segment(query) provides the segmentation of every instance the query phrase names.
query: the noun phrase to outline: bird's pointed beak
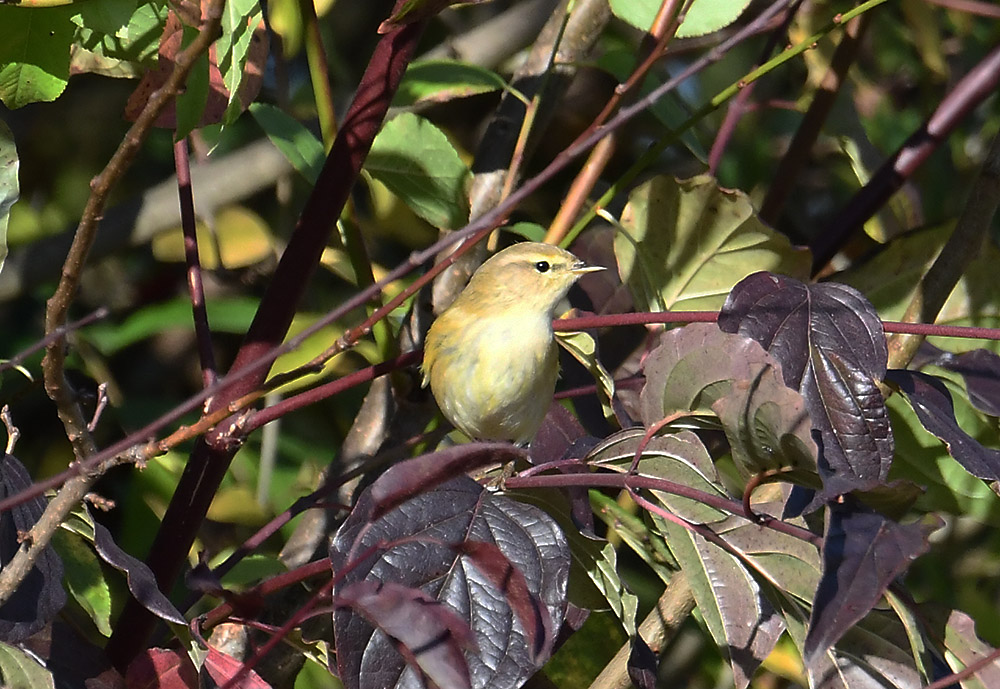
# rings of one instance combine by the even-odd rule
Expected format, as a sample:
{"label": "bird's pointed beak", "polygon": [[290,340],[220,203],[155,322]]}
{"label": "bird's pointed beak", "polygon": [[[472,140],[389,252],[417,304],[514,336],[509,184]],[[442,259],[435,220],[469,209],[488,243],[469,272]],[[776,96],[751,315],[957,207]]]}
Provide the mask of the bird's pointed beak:
{"label": "bird's pointed beak", "polygon": [[578,275],[605,270],[606,267],[589,265],[582,261],[578,261],[572,266],[571,271],[574,274]]}

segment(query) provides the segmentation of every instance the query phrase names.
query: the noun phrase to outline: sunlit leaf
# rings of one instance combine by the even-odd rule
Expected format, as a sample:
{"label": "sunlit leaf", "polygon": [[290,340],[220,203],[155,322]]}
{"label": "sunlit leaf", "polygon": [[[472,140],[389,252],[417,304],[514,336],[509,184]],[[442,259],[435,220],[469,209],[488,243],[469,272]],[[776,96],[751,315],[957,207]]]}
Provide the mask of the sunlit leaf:
{"label": "sunlit leaf", "polygon": [[19,162],[13,134],[4,122],[0,121],[0,270],[2,270],[7,253],[7,229],[11,209],[19,197],[19,187],[18,176]]}
{"label": "sunlit leaf", "polygon": [[[676,37],[699,36],[716,31],[736,21],[749,4],[749,0],[695,0],[689,7],[685,19],[677,31]],[[648,31],[661,5],[658,0],[611,0],[610,5],[615,15],[640,30]]]}
{"label": "sunlit leaf", "polygon": [[426,120],[410,113],[403,113],[386,123],[374,141],[364,169],[396,194],[418,215],[436,228],[455,229],[467,223],[469,210],[465,187],[469,174],[468,168],[442,131]]}
{"label": "sunlit leaf", "polygon": [[623,230],[615,235],[615,248],[620,274],[631,290],[638,309],[649,311],[719,309],[731,289],[744,277],[762,269],[807,278],[810,260],[807,251],[793,248],[787,238],[775,232],[758,219],[749,200],[742,192],[722,190],[711,177],[702,176],[680,181],[667,177],[656,177],[633,190],[621,218]]}
{"label": "sunlit leaf", "polygon": [[0,101],[12,110],[34,102],[55,100],[62,93],[69,79],[70,48],[75,28],[71,20],[77,9],[73,6],[26,9],[9,5],[0,7],[0,24],[3,28],[4,40],[0,41]]}
{"label": "sunlit leaf", "polygon": [[[523,576],[530,596],[545,608],[555,630],[561,623],[565,608],[570,553],[564,537],[555,522],[538,508],[484,491],[477,483],[463,476],[428,490],[435,477],[407,471],[400,477],[394,477],[391,468],[360,499],[332,542],[330,556],[334,571],[347,572],[335,588],[335,597],[362,581],[371,586],[389,586],[421,592],[470,626],[478,651],[464,653],[473,687],[517,688],[546,658],[537,654],[538,637],[524,631],[520,615],[495,585],[496,576],[484,574],[475,561],[461,552],[471,542],[493,543]],[[341,608],[334,616],[339,676],[348,688],[406,686],[415,679],[416,649],[386,626]],[[415,628],[407,632],[416,636],[427,631]],[[439,658],[434,663],[451,663]]]}
{"label": "sunlit leaf", "polygon": [[416,60],[409,65],[394,98],[393,105],[403,107],[422,102],[442,102],[452,99],[505,89],[507,84],[496,72],[471,64],[455,60]]}

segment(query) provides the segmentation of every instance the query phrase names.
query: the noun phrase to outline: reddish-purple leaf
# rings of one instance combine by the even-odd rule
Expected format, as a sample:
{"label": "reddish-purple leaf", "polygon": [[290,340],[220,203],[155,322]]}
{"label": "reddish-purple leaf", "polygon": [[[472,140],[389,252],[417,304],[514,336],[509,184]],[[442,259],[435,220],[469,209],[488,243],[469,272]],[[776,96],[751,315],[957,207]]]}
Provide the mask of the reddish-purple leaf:
{"label": "reddish-purple leaf", "polygon": [[[20,642],[41,629],[53,619],[66,603],[66,594],[62,586],[63,563],[50,544],[44,550],[38,560],[18,588],[0,608],[0,640],[10,643]],[[28,532],[40,518],[46,507],[46,500],[39,495],[0,514],[0,569],[10,561],[21,547],[21,534]],[[14,495],[30,487],[33,483],[23,464],[12,455],[5,453],[0,461],[0,499]]]}
{"label": "reddish-purple leaf", "polygon": [[[520,618],[505,595],[457,545],[470,540],[494,545],[524,577],[529,594],[544,605],[555,630],[561,624],[566,604],[569,563],[569,553],[565,538],[555,522],[540,509],[491,493],[467,477],[460,477],[401,503],[378,518],[374,517],[377,502],[369,491],[361,495],[356,506],[335,537],[329,554],[335,574],[344,572],[334,592],[336,596],[353,583],[365,580],[419,589],[455,613],[470,626],[480,651],[465,654],[473,687],[500,689],[519,687],[546,659],[537,657]],[[360,615],[342,607],[334,613],[338,670],[347,689],[419,686],[417,672],[409,668],[392,640]]]}
{"label": "reddish-purple leaf", "polygon": [[886,379],[900,387],[923,426],[946,444],[949,453],[968,471],[979,478],[990,480],[1000,480],[1000,451],[985,447],[962,430],[956,419],[950,393],[941,381],[927,374],[908,370],[890,370]]}
{"label": "reddish-purple leaf", "polygon": [[929,532],[938,527],[921,522],[902,525],[865,508],[855,500],[849,499],[844,504],[832,503],[828,505],[826,531],[822,551],[823,571],[813,604],[804,650],[807,664],[834,645],[843,634],[866,615],[878,602],[886,589],[916,558],[927,550]]}
{"label": "reddish-purple leaf", "polygon": [[470,443],[456,446],[401,462],[390,468],[374,482],[368,492],[372,510],[372,519],[377,518],[417,495],[424,493],[449,480],[486,465],[507,463],[525,457],[525,452],[512,445],[504,443]]}
{"label": "reddish-purple leaf", "polygon": [[824,483],[822,498],[828,499],[855,489],[869,489],[885,482],[895,448],[885,404],[877,385],[886,373],[887,351],[881,321],[872,306],[854,288],[834,283],[811,285],[765,272],[749,276],[733,289],[717,321],[722,330],[754,338],[780,362],[785,383],[804,395],[820,449],[819,467]]}
{"label": "reddish-purple leaf", "polygon": [[[238,674],[243,666],[242,662],[213,648],[209,648],[203,667],[203,673],[207,673],[216,686],[223,686]],[[263,680],[260,676],[251,670],[238,681],[231,685],[231,689],[271,689],[271,685]]]}
{"label": "reddish-purple leaf", "polygon": [[162,619],[179,624],[186,625],[187,621],[159,589],[154,575],[147,565],[124,551],[116,544],[107,528],[96,521],[94,525],[95,536],[94,541],[96,550],[99,556],[112,566],[126,574],[128,587],[135,599],[148,610]]}
{"label": "reddish-purple leaf", "polygon": [[[396,648],[410,663],[410,672],[414,665],[441,689],[464,689],[472,687],[468,665],[462,650],[476,650],[476,642],[468,623],[450,609],[421,590],[389,582],[383,583],[367,580],[352,583],[342,588],[334,599],[337,608],[346,607],[358,613],[375,628],[397,643]],[[367,686],[362,677],[361,686]]]}
{"label": "reddish-purple leaf", "polygon": [[125,675],[125,682],[127,689],[197,689],[199,685],[198,672],[186,653],[160,648],[152,648],[143,652],[130,663]]}

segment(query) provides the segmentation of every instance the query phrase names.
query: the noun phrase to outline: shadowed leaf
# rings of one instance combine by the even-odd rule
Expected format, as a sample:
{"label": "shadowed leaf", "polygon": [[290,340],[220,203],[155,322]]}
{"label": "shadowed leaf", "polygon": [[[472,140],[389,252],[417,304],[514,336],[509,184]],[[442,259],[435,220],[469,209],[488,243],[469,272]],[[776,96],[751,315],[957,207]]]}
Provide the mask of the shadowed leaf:
{"label": "shadowed leaf", "polygon": [[659,346],[648,356],[645,365],[646,383],[640,396],[643,423],[650,427],[670,413],[689,411],[704,414],[710,411],[718,416],[732,448],[733,458],[745,479],[762,472],[779,473],[786,479],[818,487],[816,471],[817,448],[811,437],[812,426],[802,396],[783,382],[779,363],[753,339],[720,331],[714,324],[697,323],[668,331],[662,335]]}
{"label": "shadowed leaf", "polygon": [[845,632],[866,615],[876,605],[891,582],[928,548],[927,536],[938,524],[921,523],[901,524],[894,522],[851,501],[851,504],[832,504],[828,506],[827,525],[822,552],[823,572],[813,605],[804,651],[807,664],[835,644]]}
{"label": "shadowed leaf", "polygon": [[154,575],[146,564],[125,552],[114,541],[109,531],[102,524],[94,522],[94,541],[97,552],[107,563],[126,574],[128,587],[135,599],[148,610],[162,619],[182,625],[188,624],[185,618],[159,589]]}
{"label": "shadowed leaf", "polygon": [[[61,560],[51,544],[45,548],[35,564],[13,594],[0,608],[0,640],[12,643],[22,641],[47,625],[65,605],[66,595],[62,583],[64,568]],[[20,534],[28,533],[42,515],[46,507],[46,500],[39,495],[0,514],[0,567],[6,566],[22,546]],[[29,488],[32,484],[31,477],[21,462],[12,455],[5,453],[0,461],[0,499],[5,499]]]}
{"label": "shadowed leaf", "polygon": [[1000,416],[1000,356],[988,350],[977,349],[956,355],[947,354],[939,361],[934,361],[937,365],[960,374],[965,382],[970,402],[979,410],[992,416]]}
{"label": "shadowed leaf", "polygon": [[755,670],[771,651],[785,628],[783,619],[764,595],[758,582],[742,562],[728,551],[681,526],[653,517],[661,526],[669,547],[689,580],[699,610],[710,633],[732,666],[735,686],[739,689],[746,687]]}

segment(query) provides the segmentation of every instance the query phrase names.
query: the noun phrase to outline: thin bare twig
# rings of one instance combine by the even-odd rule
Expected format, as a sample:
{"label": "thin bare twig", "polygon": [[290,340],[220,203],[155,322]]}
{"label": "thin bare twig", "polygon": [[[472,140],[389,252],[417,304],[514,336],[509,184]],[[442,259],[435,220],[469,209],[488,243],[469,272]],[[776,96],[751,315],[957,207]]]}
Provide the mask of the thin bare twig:
{"label": "thin bare twig", "polygon": [[[708,158],[709,174],[715,175],[727,145],[735,131],[739,122],[745,114],[751,110],[750,101],[758,83],[754,81],[741,90],[734,99],[730,101],[725,116],[710,150]],[[755,66],[759,66],[767,61],[778,46],[780,40],[787,35],[788,27],[802,3],[802,0],[795,0],[784,15],[780,23],[770,34]]]}
{"label": "thin bare twig", "polygon": [[21,365],[28,357],[52,343],[62,339],[70,333],[109,317],[110,310],[106,307],[101,307],[81,319],[63,325],[49,333],[45,337],[9,359],[0,362],[0,373]]}
{"label": "thin bare twig", "polygon": [[[92,182],[92,190],[63,268],[62,277],[54,294],[47,304],[46,331],[49,335],[63,328],[84,267],[89,249],[94,240],[97,224],[112,188],[130,165],[162,109],[173,99],[199,55],[206,52],[218,33],[224,0],[214,0],[205,8],[205,20],[198,35],[189,46],[177,55],[174,70],[161,88],[154,92],[105,168]],[[0,572],[0,603],[7,601],[30,571],[63,520],[87,493],[96,475],[82,473],[66,482],[21,543],[17,553]],[[54,402],[79,462],[83,462],[97,451],[80,408],[64,377],[65,355],[63,337],[58,337],[47,344],[43,367],[46,392]]]}
{"label": "thin bare twig", "polygon": [[[618,87],[595,121],[601,124],[627,98],[634,99],[636,88],[650,71],[657,60],[663,56],[686,12],[690,2],[683,4],[684,0],[662,0],[661,5],[640,47],[641,60],[626,82]],[[617,131],[610,134],[595,145],[570,187],[563,202],[548,228],[543,241],[554,244],[562,241],[615,152],[619,135]]]}
{"label": "thin bare twig", "polygon": [[7,439],[5,447],[5,454],[12,455],[17,442],[20,436],[20,431],[14,424],[11,417],[10,410],[8,405],[4,405],[0,410],[0,419],[5,427],[7,432]]}

